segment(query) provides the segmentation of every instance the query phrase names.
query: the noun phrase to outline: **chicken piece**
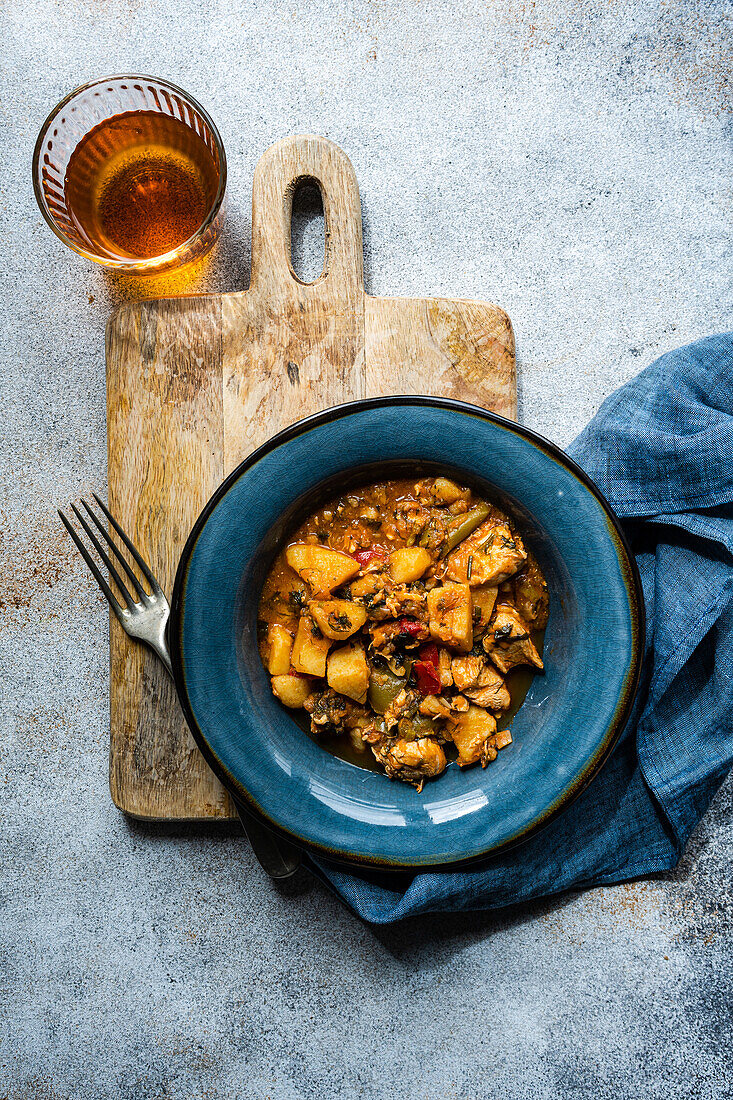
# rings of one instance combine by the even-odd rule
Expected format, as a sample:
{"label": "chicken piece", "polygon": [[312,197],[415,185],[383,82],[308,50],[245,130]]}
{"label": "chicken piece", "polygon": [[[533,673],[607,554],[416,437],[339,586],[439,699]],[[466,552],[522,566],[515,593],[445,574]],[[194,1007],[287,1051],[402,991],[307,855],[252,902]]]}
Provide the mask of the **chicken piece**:
{"label": "chicken piece", "polygon": [[449,726],[449,733],[458,750],[458,763],[460,767],[466,767],[478,761],[485,767],[487,763],[496,759],[497,751],[495,743],[496,719],[485,710],[476,706],[470,706],[465,714],[454,720]]}
{"label": "chicken piece", "polygon": [[395,505],[394,516],[394,528],[398,535],[410,544],[415,542],[428,521],[429,513],[418,501],[402,500]]}
{"label": "chicken piece", "polygon": [[338,736],[347,731],[347,718],[352,712],[352,704],[346,699],[330,688],[324,691],[311,693],[302,705],[311,715],[311,728],[313,733],[320,736]]}
{"label": "chicken piece", "polygon": [[544,669],[542,660],[531,639],[527,625],[514,608],[501,603],[497,608],[494,618],[483,640],[483,647],[501,673],[505,674],[518,665],[531,665],[539,669]]}
{"label": "chicken piece", "polygon": [[525,567],[513,579],[512,583],[513,595],[513,601],[521,617],[527,622],[532,624],[535,629],[544,629],[547,624],[549,609],[549,597],[547,583],[533,555],[529,553]]}
{"label": "chicken piece", "polygon": [[489,518],[464,540],[448,556],[445,563],[445,576],[454,581],[468,583],[473,587],[481,585],[497,585],[515,574],[523,565],[527,557],[522,541],[518,534],[513,534],[508,525]]}
{"label": "chicken piece", "polygon": [[467,656],[453,658],[451,665],[451,671],[454,683],[459,692],[478,686],[478,679],[485,662],[482,657],[471,654]]}
{"label": "chicken piece", "polygon": [[454,658],[451,666],[455,685],[474,704],[497,712],[507,709],[511,704],[511,697],[503,679],[496,670],[483,656],[470,655],[462,658]]}
{"label": "chicken piece", "polygon": [[445,584],[430,591],[427,596],[430,635],[436,640],[462,652],[467,652],[471,649],[473,641],[472,614],[472,601],[470,587],[466,584]]}
{"label": "chicken piece", "polygon": [[436,724],[435,717],[420,713],[420,705],[424,698],[420,692],[408,687],[399,691],[382,715],[382,725],[390,738],[403,740],[409,742],[428,737],[435,737],[442,740],[442,731],[440,726]]}
{"label": "chicken piece", "polygon": [[370,745],[372,745],[384,740],[387,735],[387,731],[381,716],[376,717],[372,714],[370,721],[360,729],[361,735],[364,742]]}
{"label": "chicken piece", "polygon": [[385,608],[394,618],[411,617],[423,621],[427,620],[427,597],[425,592],[406,584],[395,586],[393,590],[386,595]]}
{"label": "chicken piece", "polygon": [[423,698],[419,704],[419,713],[424,716],[432,718],[447,719],[451,717],[451,708],[449,702],[439,696],[429,695]]}
{"label": "chicken piece", "polygon": [[452,656],[449,650],[443,648],[439,648],[438,667],[438,673],[442,688],[450,688],[453,684],[453,679],[451,670]]}
{"label": "chicken piece", "polygon": [[328,546],[350,556],[355,556],[357,552],[370,548],[374,534],[374,530],[369,524],[360,528],[353,529],[349,528],[346,532],[339,534],[329,534]]}
{"label": "chicken piece", "polygon": [[511,696],[502,678],[497,675],[495,682],[466,691],[466,696],[473,704],[491,711],[497,714],[511,707]]}
{"label": "chicken piece", "polygon": [[376,759],[385,769],[387,776],[413,784],[420,793],[425,780],[440,774],[445,770],[447,762],[443,749],[434,739],[425,737],[411,742],[400,739],[392,741],[384,740],[372,745],[372,750]]}

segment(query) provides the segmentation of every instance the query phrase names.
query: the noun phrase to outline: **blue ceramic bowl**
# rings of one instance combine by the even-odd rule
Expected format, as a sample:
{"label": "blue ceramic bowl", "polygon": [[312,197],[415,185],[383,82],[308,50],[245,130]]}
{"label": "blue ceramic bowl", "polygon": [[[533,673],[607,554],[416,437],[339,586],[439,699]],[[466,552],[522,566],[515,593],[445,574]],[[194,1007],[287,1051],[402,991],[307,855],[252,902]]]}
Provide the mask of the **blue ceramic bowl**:
{"label": "blue ceramic bowl", "polygon": [[[483,857],[524,840],[562,811],[598,773],[624,727],[636,690],[643,647],[643,601],[635,563],[611,509],[588,477],[556,447],[524,428],[466,404],[424,397],[399,397],[350,403],[308,418],[271,439],[228,477],[203,511],[184,549],[175,583],[170,634],[175,683],[193,735],[215,772],[238,800],[297,842],[332,858],[379,867],[418,868],[453,865]],[[460,770],[454,763],[419,794],[412,787],[342,761],[314,743],[274,697],[258,654],[256,635],[258,601],[266,573],[282,541],[319,503],[359,481],[444,472],[487,493],[515,518],[548,579],[551,607],[544,648],[545,673],[537,676],[512,726],[513,744],[485,769]]]}

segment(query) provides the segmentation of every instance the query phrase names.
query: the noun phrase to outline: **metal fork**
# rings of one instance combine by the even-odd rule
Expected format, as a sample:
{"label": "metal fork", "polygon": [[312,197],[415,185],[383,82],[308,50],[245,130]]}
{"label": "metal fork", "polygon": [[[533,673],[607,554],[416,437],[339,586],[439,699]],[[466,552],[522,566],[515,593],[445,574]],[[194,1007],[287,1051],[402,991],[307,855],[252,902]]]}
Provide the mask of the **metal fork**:
{"label": "metal fork", "polygon": [[[118,600],[97,563],[68,517],[59,509],[59,516],[125,632],[134,639],[148,645],[159,657],[169,674],[173,677],[171,660],[166,635],[170,607],[163,591],[151,570],[133,543],[97,494],[93,494],[95,501],[142,574],[150,589],[146,591],[128,561],[90,505],[82,498],[81,503],[93,527],[73,502],[70,507],[120,593],[123,603]],[[261,866],[277,883],[293,879],[300,869],[302,859],[298,849],[278,837],[247,810],[237,799],[233,799],[245,833]],[[98,536],[102,538],[123,570],[129,585],[124,580]]]}
{"label": "metal fork", "polygon": [[95,500],[142,573],[150,588],[150,594],[146,591],[124,556],[88,503],[82,499],[81,503],[96,528],[122,567],[136,595],[134,599],[114,564],[80,510],[72,503],[70,507],[115,583],[124,601],[125,607],[120,604],[86,546],[65,514],[59,508],[59,516],[105,596],[122,627],[129,636],[148,645],[160,658],[169,674],[173,676],[170,654],[166,637],[166,630],[170,614],[169,604],[154,575],[132,542],[97,494],[93,494]]}

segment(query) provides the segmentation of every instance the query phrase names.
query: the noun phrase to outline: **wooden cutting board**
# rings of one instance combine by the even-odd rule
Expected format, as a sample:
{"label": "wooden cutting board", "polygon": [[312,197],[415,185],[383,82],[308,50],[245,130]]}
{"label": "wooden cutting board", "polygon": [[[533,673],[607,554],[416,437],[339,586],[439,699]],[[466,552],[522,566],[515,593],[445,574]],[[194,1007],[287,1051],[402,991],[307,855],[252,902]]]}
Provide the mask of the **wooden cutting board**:
{"label": "wooden cutting board", "polygon": [[[488,303],[437,298],[407,299],[374,297],[364,294],[361,209],[355,171],[343,151],[324,137],[298,136],[280,141],[265,152],[257,166],[253,182],[251,286],[245,292],[150,301],[122,306],[111,318],[106,332],[110,509],[134,539],[170,597],[180,552],[194,521],[221,480],[256,447],[285,426],[313,412],[352,399],[389,394],[423,393],[467,400],[511,418],[516,418],[516,378],[513,332],[507,313]],[[130,641],[111,617],[111,725],[110,786],[115,805],[133,817],[150,820],[230,819],[236,816],[227,794],[208,768],[188,732],[168,675],[150,651]],[[325,270],[315,282],[307,285],[296,276],[290,261],[290,223],[294,190],[307,179],[319,183],[323,198],[326,244]]]}

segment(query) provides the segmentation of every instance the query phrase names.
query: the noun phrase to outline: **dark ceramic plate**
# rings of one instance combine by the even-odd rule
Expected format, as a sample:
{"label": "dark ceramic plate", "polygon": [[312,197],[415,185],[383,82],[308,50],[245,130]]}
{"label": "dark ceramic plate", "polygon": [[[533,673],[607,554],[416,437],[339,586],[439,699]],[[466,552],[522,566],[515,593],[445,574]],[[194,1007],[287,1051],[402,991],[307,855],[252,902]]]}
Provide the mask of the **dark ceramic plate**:
{"label": "dark ceramic plate", "polygon": [[[171,647],[176,685],[192,733],[216,773],[236,797],[298,843],[345,861],[384,867],[421,868],[462,864],[523,841],[561,812],[597,774],[621,732],[635,695],[643,646],[643,606],[636,567],[614,515],[593,483],[558,448],[522,427],[468,405],[440,399],[399,397],[350,403],[318,414],[284,431],[255,452],[219,487],[197,522],[182,554],[175,584],[171,622]],[[545,639],[545,674],[536,677],[512,726],[514,742],[485,769],[459,770],[455,764],[418,794],[414,788],[343,761],[314,743],[273,696],[256,645],[257,606],[265,574],[284,537],[325,498],[361,481],[438,472],[451,474],[490,496],[514,516],[548,579],[552,607]]]}

